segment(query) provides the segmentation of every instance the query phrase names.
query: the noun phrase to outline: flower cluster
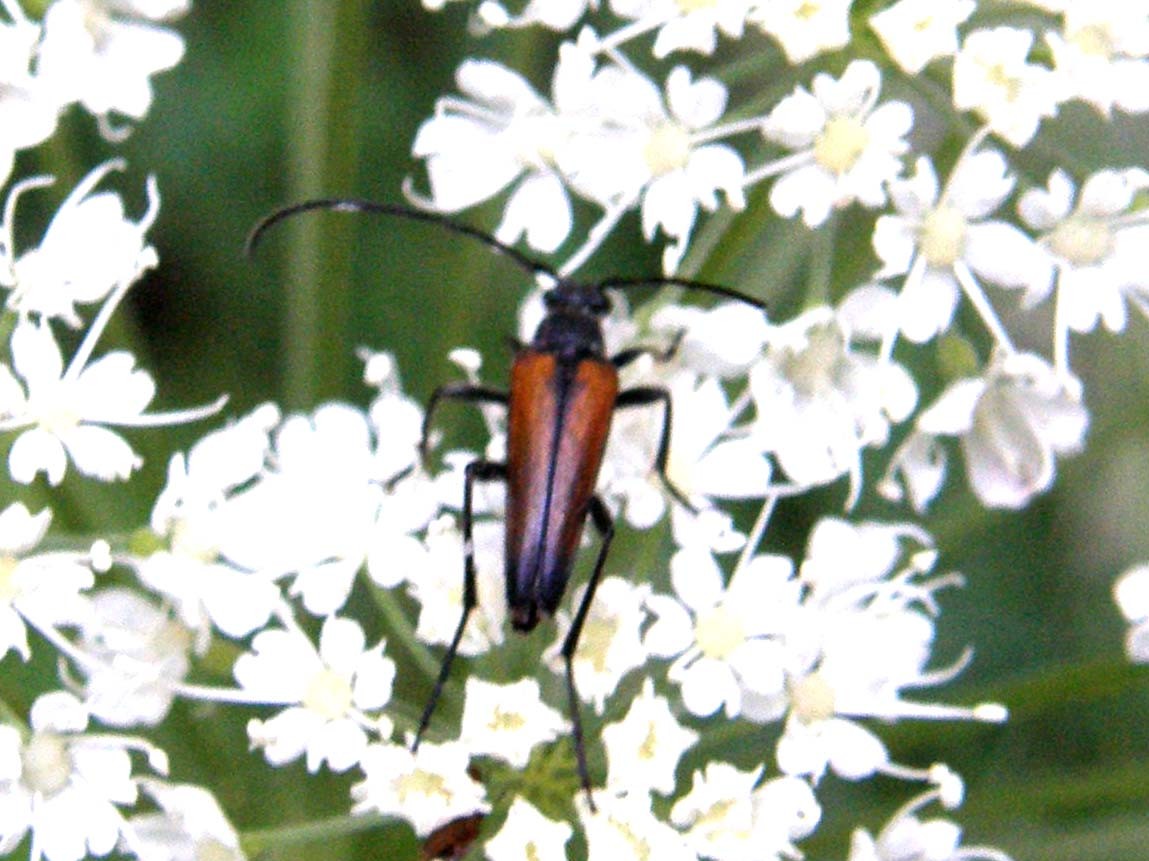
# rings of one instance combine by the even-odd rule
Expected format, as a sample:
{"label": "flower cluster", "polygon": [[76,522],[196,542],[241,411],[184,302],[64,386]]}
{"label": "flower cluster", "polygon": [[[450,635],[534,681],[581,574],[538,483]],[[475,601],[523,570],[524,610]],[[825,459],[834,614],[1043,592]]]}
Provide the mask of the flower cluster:
{"label": "flower cluster", "polygon": [[[610,291],[601,333],[625,394],[613,419],[589,517],[609,542],[611,520],[648,533],[668,551],[604,573],[568,591],[536,675],[524,675],[506,638],[504,497],[499,478],[509,429],[473,350],[455,350],[462,391],[486,393],[484,450],[443,450],[428,413],[405,392],[392,354],[363,352],[369,406],[332,402],[289,415],[270,402],[214,428],[171,458],[149,522],[129,538],[49,542],[53,510],[6,499],[0,510],[0,660],[28,662],[41,649],[58,657],[59,685],[0,728],[0,855],[27,842],[32,860],[71,861],[118,852],[148,861],[202,857],[243,859],[249,850],[208,787],[170,781],[168,756],[146,736],[182,701],[244,711],[246,742],[269,765],[349,775],[348,812],[403,820],[428,847],[482,840],[488,858],[564,859],[577,825],[591,858],[794,859],[823,822],[843,817],[822,791],[827,782],[889,778],[917,788],[877,833],[854,827],[848,861],[1008,859],[998,848],[964,845],[956,822],[920,817],[926,805],[960,808],[964,782],[943,763],[898,761],[883,735],[900,720],[1004,722],[1003,704],[955,705],[920,694],[954,680],[973,660],[972,646],[935,650],[944,592],[965,579],[937,568],[945,547],[912,518],[946,501],[947,437],[958,441],[971,494],[985,507],[1019,509],[1055,483],[1059,458],[1083,450],[1090,417],[1070,355],[1071,335],[1126,329],[1130,307],[1149,315],[1147,169],[1113,165],[1076,178],[1064,164],[1044,165],[1038,186],[1017,165],[1062,104],[1083,101],[1098,117],[1149,110],[1149,10],[1127,2],[1049,3],[983,27],[977,1],[897,0],[861,20],[849,0],[528,0],[516,13],[497,0],[472,3],[477,31],[542,27],[561,32],[548,95],[495,59],[466,59],[412,142],[426,179],[406,182],[407,198],[436,217],[502,198],[496,242],[554,254],[575,243],[552,274],[566,282],[635,216],[644,239],[661,243],[665,275],[694,274],[694,254],[724,206],[735,221],[755,193],[772,214],[829,237],[850,211],[874,259],[811,289],[792,318],[769,319],[754,299],[779,285],[738,284],[747,294],[673,277],[681,292],[632,309],[627,290]],[[122,431],[209,418],[226,403],[162,412],[149,409],[158,387],[129,350],[98,351],[99,341],[128,291],[160,258],[146,236],[160,214],[158,183],[147,178],[145,211],[131,216],[107,183],[126,163],[106,160],[67,192],[37,245],[22,248],[25,195],[46,194],[51,176],[16,178],[20,152],[47,140],[68,105],[82,104],[113,143],[149,110],[150,76],[179,62],[184,41],[161,23],[187,10],[187,0],[53,0],[35,22],[16,0],[0,0],[0,287],[3,291],[0,421],[12,494],[69,480],[129,481],[143,462]],[[773,514],[791,498],[831,486],[850,509],[877,496],[909,507],[897,523],[819,516],[799,557],[764,549]],[[790,74],[784,91],[736,86],[692,69],[718,50],[745,44]],[[1149,662],[1149,575],[1139,566],[1116,583],[1131,660]],[[924,105],[882,96],[889,77],[928,72],[950,89],[928,124]],[[822,55],[845,50],[863,25],[887,53],[814,71]],[[523,303],[520,336],[527,343],[545,312],[545,283]],[[467,682],[439,669],[442,646],[468,660]],[[946,347],[951,360],[931,379],[922,357],[926,346]],[[703,309],[688,303],[693,287],[727,297]],[[735,742],[720,748],[706,741],[719,723]],[[426,688],[438,712],[403,699]],[[355,593],[371,595],[374,617],[361,617]]]}

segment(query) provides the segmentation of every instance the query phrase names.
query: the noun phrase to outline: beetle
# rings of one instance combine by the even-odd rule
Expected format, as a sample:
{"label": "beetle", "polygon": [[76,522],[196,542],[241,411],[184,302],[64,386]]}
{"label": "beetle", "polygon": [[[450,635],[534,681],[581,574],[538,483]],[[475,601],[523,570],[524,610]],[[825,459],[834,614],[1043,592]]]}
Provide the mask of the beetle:
{"label": "beetle", "polygon": [[246,246],[250,255],[267,229],[289,217],[316,210],[363,213],[427,222],[480,242],[533,275],[547,277],[553,284],[544,295],[545,314],[529,344],[517,343],[507,392],[467,383],[450,383],[434,389],[424,416],[419,454],[425,464],[434,410],[446,400],[503,406],[508,413],[506,461],[478,459],[465,466],[462,514],[464,581],[462,612],[415,734],[414,751],[429,725],[477,598],[473,537],[473,496],[475,483],[500,481],[506,484],[505,527],[505,571],[506,599],[513,629],[524,633],[532,631],[543,617],[553,616],[565,592],[586,520],[600,534],[600,545],[587,586],[561,647],[579,778],[590,799],[590,784],[573,672],[573,657],[614,536],[613,516],[595,488],[614,411],[660,404],[664,420],[653,467],[670,494],[687,507],[693,507],[666,474],[673,411],[669,391],[652,385],[620,389],[618,371],[644,354],[666,361],[675,353],[682,332],[666,350],[637,346],[608,357],[601,322],[611,308],[607,291],[662,285],[681,287],[737,300],[764,312],[765,303],[730,288],[681,278],[614,278],[589,284],[569,279],[490,235],[435,212],[353,198],[324,198],[290,205],[267,216],[253,228]]}

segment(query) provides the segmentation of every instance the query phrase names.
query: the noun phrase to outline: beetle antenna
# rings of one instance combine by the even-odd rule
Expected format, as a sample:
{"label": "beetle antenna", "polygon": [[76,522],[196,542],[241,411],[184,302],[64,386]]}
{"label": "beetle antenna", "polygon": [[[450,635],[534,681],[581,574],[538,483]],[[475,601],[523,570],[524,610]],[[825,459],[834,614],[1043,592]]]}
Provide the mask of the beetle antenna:
{"label": "beetle antenna", "polygon": [[765,302],[736,290],[720,285],[688,279],[671,277],[648,278],[611,278],[594,285],[599,289],[611,289],[624,290],[641,287],[660,286],[673,286],[696,290],[739,301],[765,312],[768,308]]}
{"label": "beetle antenna", "polygon": [[361,213],[390,216],[435,224],[449,231],[477,240],[495,252],[504,256],[532,275],[545,274],[559,281],[563,280],[549,265],[528,256],[481,230],[456,221],[442,214],[397,204],[381,203],[363,199],[347,198],[324,198],[311,200],[287,206],[272,213],[260,220],[251,231],[245,244],[245,254],[251,256],[267,231],[276,225],[299,214],[314,211],[328,211]]}

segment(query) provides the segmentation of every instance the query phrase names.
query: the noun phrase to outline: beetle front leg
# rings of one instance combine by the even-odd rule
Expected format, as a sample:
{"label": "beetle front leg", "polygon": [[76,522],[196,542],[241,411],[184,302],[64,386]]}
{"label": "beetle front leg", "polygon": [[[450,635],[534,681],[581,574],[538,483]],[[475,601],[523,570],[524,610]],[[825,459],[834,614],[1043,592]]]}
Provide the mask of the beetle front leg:
{"label": "beetle front leg", "polygon": [[428,726],[457,652],[469,617],[477,605],[476,569],[474,559],[473,524],[473,486],[476,481],[506,481],[507,472],[505,463],[478,460],[467,464],[464,474],[464,491],[462,513],[463,548],[464,558],[464,585],[462,601],[462,612],[451,642],[444,657],[432,692],[422,714],[412,747],[412,752],[417,750],[423,734]]}
{"label": "beetle front leg", "polygon": [[677,501],[693,513],[697,513],[697,508],[693,505],[685,494],[680,491],[670,479],[666,471],[669,453],[670,437],[672,422],[672,405],[670,392],[662,388],[650,386],[643,386],[625,390],[620,393],[616,402],[616,409],[648,405],[655,403],[662,403],[664,408],[664,417],[661,435],[655,461],[655,469],[664,486]]}
{"label": "beetle front leg", "polygon": [[433,414],[438,404],[444,400],[457,400],[471,403],[507,405],[509,401],[509,395],[505,392],[465,383],[451,383],[440,386],[433,391],[427,406],[422,425],[419,452],[421,462],[426,469],[428,453],[428,440]]}
{"label": "beetle front leg", "polygon": [[677,354],[686,331],[685,329],[678,329],[667,348],[644,346],[629,348],[611,357],[610,361],[616,368],[620,369],[630,364],[643,355],[650,355],[658,362],[667,362]]}
{"label": "beetle front leg", "polygon": [[595,528],[600,534],[602,540],[594,568],[579,606],[572,620],[571,626],[564,640],[561,651],[565,667],[568,692],[569,711],[571,717],[577,765],[581,783],[586,792],[591,812],[595,811],[588,772],[580,714],[573,674],[573,658],[590,606],[599,583],[614,533],[613,517],[599,496],[593,496],[590,501],[588,512]]}

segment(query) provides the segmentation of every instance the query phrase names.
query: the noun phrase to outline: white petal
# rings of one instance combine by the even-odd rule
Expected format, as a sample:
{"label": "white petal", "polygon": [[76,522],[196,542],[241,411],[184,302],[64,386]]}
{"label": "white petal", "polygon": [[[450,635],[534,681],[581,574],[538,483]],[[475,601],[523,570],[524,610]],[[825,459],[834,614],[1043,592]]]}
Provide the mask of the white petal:
{"label": "white petal", "polygon": [[503,218],[495,234],[496,238],[507,244],[513,245],[525,234],[528,244],[534,249],[547,253],[553,253],[569,235],[572,225],[572,215],[569,197],[559,177],[552,173],[532,173],[525,177],[508,200]]}

